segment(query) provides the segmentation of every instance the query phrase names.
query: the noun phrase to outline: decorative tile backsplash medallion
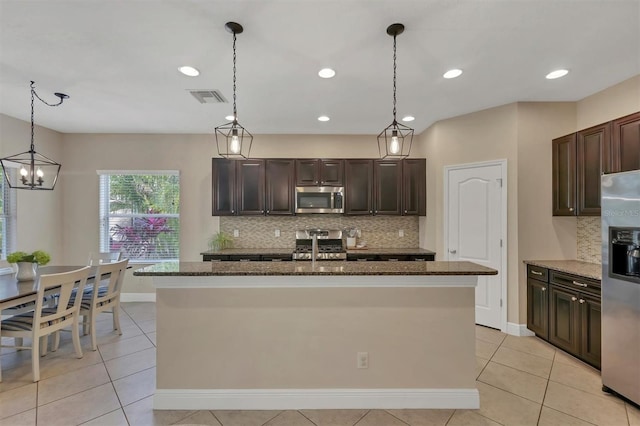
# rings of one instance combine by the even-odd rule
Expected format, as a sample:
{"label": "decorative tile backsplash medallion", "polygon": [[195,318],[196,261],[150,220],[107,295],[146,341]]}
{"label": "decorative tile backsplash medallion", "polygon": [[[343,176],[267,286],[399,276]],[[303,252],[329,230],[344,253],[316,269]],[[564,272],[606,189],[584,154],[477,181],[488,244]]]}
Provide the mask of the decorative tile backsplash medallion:
{"label": "decorative tile backsplash medallion", "polygon": [[[220,230],[230,236],[234,236],[234,230],[238,230],[238,237],[233,237],[233,248],[295,248],[295,230],[308,228],[337,229],[343,230],[347,228],[355,227],[361,231],[361,237],[357,239],[357,244],[364,243],[371,248],[417,248],[419,244],[419,218],[415,216],[370,216],[360,217],[356,216],[326,215],[320,215],[288,216],[284,217],[264,216],[254,217],[246,216],[240,217],[220,216]],[[281,234],[279,238],[275,236],[277,231]],[[400,230],[405,236],[400,237]]]}
{"label": "decorative tile backsplash medallion", "polygon": [[601,217],[583,217],[577,217],[577,260],[593,263],[601,264],[601,243],[602,239],[601,232]]}

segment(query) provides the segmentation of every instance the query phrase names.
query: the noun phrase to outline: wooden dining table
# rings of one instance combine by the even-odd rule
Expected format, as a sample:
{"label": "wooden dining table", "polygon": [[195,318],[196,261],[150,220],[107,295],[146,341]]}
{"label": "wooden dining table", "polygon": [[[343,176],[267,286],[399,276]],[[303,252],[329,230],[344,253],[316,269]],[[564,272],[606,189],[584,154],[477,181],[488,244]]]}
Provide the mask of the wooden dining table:
{"label": "wooden dining table", "polygon": [[[0,275],[0,311],[16,307],[29,302],[35,301],[37,295],[40,275],[60,273],[67,272],[85,267],[85,265],[60,265],[58,266],[43,266],[38,268],[36,279],[28,281],[17,281],[15,274],[10,274]],[[87,283],[92,283],[95,277],[98,266],[91,266]]]}

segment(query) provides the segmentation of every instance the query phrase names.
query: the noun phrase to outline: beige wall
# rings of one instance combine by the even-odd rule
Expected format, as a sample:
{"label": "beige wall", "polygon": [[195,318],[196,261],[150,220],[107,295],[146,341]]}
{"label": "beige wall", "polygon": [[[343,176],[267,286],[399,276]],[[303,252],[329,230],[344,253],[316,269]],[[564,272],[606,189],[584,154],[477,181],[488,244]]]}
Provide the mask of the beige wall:
{"label": "beige wall", "polygon": [[[64,188],[64,222],[62,226],[65,239],[65,262],[85,262],[88,251],[97,251],[99,246],[98,199],[98,178],[96,170],[150,170],[173,169],[180,170],[181,178],[181,261],[201,261],[200,253],[208,248],[207,241],[219,228],[219,219],[211,216],[211,158],[216,155],[213,135],[154,135],[122,134],[118,135],[66,134],[64,138],[64,152],[63,171],[60,186]],[[273,157],[290,158],[301,157],[348,158],[377,157],[376,136],[314,136],[292,135],[259,135],[254,137],[254,145],[251,155],[257,157]]]}
{"label": "beige wall", "polygon": [[[511,104],[437,122],[415,138],[412,157],[427,157],[427,218],[420,217],[420,247],[435,250],[442,259],[443,237],[443,166],[504,158],[508,163],[508,322],[524,323],[526,298],[522,259],[576,258],[576,218],[552,218],[551,213],[551,139],[568,133],[640,110],[640,75],[624,82],[574,103],[523,103]],[[98,181],[96,169],[178,169],[181,173],[181,259],[197,261],[201,258],[199,253],[207,248],[207,239],[219,229],[219,219],[211,216],[210,159],[216,154],[213,135],[137,135],[61,134],[37,127],[35,148],[63,164],[60,181],[54,192],[19,191],[18,248],[28,250],[42,248],[51,252],[55,263],[86,262],[87,252],[98,250]],[[285,135],[256,135],[252,155],[256,157],[280,157],[373,158],[378,155],[375,136]],[[0,115],[0,155],[10,155],[28,149],[29,123]],[[144,291],[153,291],[146,283]]]}
{"label": "beige wall", "polygon": [[640,74],[611,87],[598,92],[577,102],[576,128],[571,130],[567,133],[580,130],[606,122],[635,112],[640,111]]}
{"label": "beige wall", "polygon": [[507,217],[509,258],[506,267],[508,286],[508,321],[517,322],[517,308],[512,310],[511,306],[517,306],[518,295],[517,284],[518,221],[517,212],[517,178],[518,174],[517,151],[517,117],[518,109],[517,104],[511,104],[441,121],[436,123],[420,136],[420,155],[427,157],[427,212],[426,223],[422,230],[424,240],[428,242],[425,247],[437,252],[437,260],[444,260],[444,201],[443,186],[445,166],[501,159],[507,159],[508,212]]}
{"label": "beige wall", "polygon": [[[59,180],[54,191],[24,190],[16,190],[17,198],[17,250],[29,252],[39,249],[49,252],[52,258],[52,264],[60,263],[64,260],[63,210],[64,186]],[[4,157],[28,151],[30,146],[30,123],[0,114],[0,156]],[[64,162],[62,144],[62,134],[36,125],[35,130],[35,148],[37,152],[63,164],[62,171],[64,173]]]}
{"label": "beige wall", "polygon": [[439,259],[443,259],[443,182],[444,166],[507,158],[508,166],[508,264],[507,268],[508,286],[508,322],[526,324],[526,280],[523,259],[577,259],[577,244],[576,218],[551,216],[552,139],[575,131],[629,114],[640,110],[640,75],[626,81],[577,102],[551,103],[522,102],[489,109],[437,122],[420,135],[416,155],[427,157],[427,217],[421,220],[421,246],[436,251]]}
{"label": "beige wall", "polygon": [[518,227],[514,230],[517,234],[517,255],[509,248],[510,264],[516,262],[517,275],[513,275],[514,281],[510,279],[509,292],[509,321],[526,324],[526,272],[523,260],[546,259],[576,259],[577,242],[576,221],[574,217],[552,217],[552,152],[551,139],[572,132],[574,128],[576,110],[575,103],[519,103],[517,121],[518,129],[517,150],[518,148],[517,205]]}

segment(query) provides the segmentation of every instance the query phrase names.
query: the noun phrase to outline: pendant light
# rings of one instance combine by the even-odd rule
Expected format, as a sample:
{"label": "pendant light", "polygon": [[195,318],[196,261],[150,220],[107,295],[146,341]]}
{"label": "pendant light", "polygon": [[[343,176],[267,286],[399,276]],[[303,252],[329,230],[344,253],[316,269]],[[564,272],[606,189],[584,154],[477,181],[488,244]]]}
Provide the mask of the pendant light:
{"label": "pendant light", "polygon": [[[59,98],[59,102],[55,104],[50,104],[39,97],[35,90],[35,82],[31,80],[31,139],[30,150],[25,152],[1,159],[0,160],[6,180],[10,188],[34,190],[53,190],[57,181],[61,166],[62,165],[35,151],[34,135],[34,99],[36,98],[46,105],[54,107],[62,104],[69,96],[62,93],[53,93]],[[19,177],[14,173],[10,173],[10,169],[19,168]]]}
{"label": "pendant light", "polygon": [[413,129],[397,122],[396,117],[396,37],[404,31],[404,24],[396,23],[389,26],[386,31],[388,35],[393,36],[393,122],[378,135],[378,146],[380,158],[391,158],[400,159],[408,157],[410,153],[414,131]]}
{"label": "pendant light", "polygon": [[246,129],[239,124],[236,105],[236,35],[243,32],[243,26],[234,22],[226,22],[225,29],[233,34],[233,120],[215,128],[215,134],[218,153],[221,157],[230,158],[249,158],[253,137]]}

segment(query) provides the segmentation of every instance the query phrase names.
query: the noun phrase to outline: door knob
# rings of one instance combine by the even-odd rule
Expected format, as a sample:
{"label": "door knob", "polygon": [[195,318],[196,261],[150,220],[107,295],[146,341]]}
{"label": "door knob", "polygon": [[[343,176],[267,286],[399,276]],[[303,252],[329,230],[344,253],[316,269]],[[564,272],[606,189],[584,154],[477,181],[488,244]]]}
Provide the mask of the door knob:
{"label": "door knob", "polygon": [[449,250],[450,253],[455,254],[457,252],[454,248],[453,250]]}
{"label": "door knob", "polygon": [[576,297],[571,297],[571,300],[575,302],[577,299]]}

